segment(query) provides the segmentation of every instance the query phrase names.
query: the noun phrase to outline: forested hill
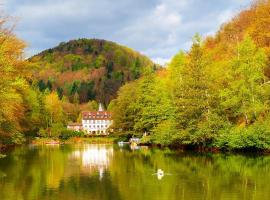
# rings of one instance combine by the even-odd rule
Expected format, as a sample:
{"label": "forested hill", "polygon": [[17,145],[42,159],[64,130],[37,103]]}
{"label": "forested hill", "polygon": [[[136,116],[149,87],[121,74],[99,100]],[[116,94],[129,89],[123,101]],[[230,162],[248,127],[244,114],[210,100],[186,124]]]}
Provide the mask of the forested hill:
{"label": "forested hill", "polygon": [[269,151],[270,147],[270,64],[270,0],[258,0],[249,8],[241,12],[230,21],[222,26],[215,36],[204,39],[198,34],[194,35],[192,47],[188,52],[181,51],[173,57],[167,68],[157,73],[142,77],[137,81],[127,84],[121,88],[117,99],[112,101],[111,105],[114,118],[114,127],[115,133],[129,137],[135,135],[142,136],[145,132],[149,134],[141,139],[144,143],[154,143],[162,145],[168,145],[202,149],[246,150],[250,151],[265,150]]}
{"label": "forested hill", "polygon": [[45,91],[47,89],[56,91],[61,99],[65,95],[70,102],[83,103],[87,102],[90,100],[96,100],[107,105],[115,97],[118,90],[124,83],[137,79],[146,71],[150,71],[155,70],[156,67],[150,59],[131,49],[106,40],[92,39],[78,39],[60,43],[58,46],[44,51],[30,58],[29,61],[35,65],[34,76],[34,80],[37,81],[38,86],[41,91]]}
{"label": "forested hill", "polygon": [[268,58],[267,68],[265,70],[267,77],[270,77],[270,29],[270,0],[259,0],[254,2],[248,9],[242,11],[236,16],[231,20],[223,25],[214,37],[208,37],[205,42],[206,49],[210,50],[210,51],[215,57],[216,61],[224,59],[229,59],[234,56],[236,52],[235,47],[242,41],[245,36],[250,36],[256,45],[258,47],[263,48]]}

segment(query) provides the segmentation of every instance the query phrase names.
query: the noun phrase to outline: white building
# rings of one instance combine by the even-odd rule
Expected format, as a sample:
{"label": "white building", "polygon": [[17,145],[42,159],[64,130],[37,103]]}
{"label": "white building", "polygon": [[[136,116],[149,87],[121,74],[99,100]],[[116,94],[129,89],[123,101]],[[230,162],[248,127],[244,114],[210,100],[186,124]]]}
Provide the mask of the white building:
{"label": "white building", "polygon": [[107,111],[104,111],[100,103],[99,108],[99,110],[90,112],[88,111],[82,112],[82,128],[87,134],[92,135],[92,134],[99,135],[108,135],[110,131],[110,126],[112,125],[113,121],[111,115],[111,113]]}
{"label": "white building", "polygon": [[107,111],[104,111],[100,103],[99,108],[99,110],[97,111],[86,111],[82,112],[82,122],[81,124],[75,123],[71,123],[66,127],[69,129],[77,131],[83,131],[88,135],[108,135],[111,130],[110,126],[112,125],[113,121],[111,115],[111,113]]}
{"label": "white building", "polygon": [[67,127],[67,129],[73,130],[76,131],[82,131],[82,124],[80,123],[69,123]]}

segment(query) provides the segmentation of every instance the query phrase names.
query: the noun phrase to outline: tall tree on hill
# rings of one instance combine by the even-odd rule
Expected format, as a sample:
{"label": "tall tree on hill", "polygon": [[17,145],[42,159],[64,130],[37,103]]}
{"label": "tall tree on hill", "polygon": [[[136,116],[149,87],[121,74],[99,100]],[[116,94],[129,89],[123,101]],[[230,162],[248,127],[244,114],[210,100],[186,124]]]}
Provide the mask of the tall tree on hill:
{"label": "tall tree on hill", "polygon": [[137,81],[129,83],[123,86],[118,93],[118,97],[117,99],[112,101],[109,107],[113,114],[114,124],[114,128],[116,133],[121,134],[132,134],[134,130],[135,120],[137,116],[137,113],[136,100],[138,96],[137,89],[138,85]]}
{"label": "tall tree on hill", "polygon": [[62,106],[62,102],[60,101],[56,92],[52,92],[45,96],[44,102],[45,104],[45,108],[46,114],[45,112],[47,124],[47,128],[49,131],[49,136],[52,136],[51,128],[56,124],[59,124],[63,123],[64,119],[64,114]]}
{"label": "tall tree on hill", "polygon": [[[201,39],[199,35],[195,35],[193,39],[193,44],[190,52],[187,56],[186,60],[182,67],[180,65],[181,71],[178,78],[179,82],[174,90],[174,99],[177,110],[176,112],[178,116],[177,117],[180,122],[179,124],[181,128],[185,129],[187,128],[194,131],[196,129],[197,123],[201,120],[205,120],[210,111],[209,102],[209,89],[206,71],[207,62],[204,58],[204,53],[203,51]],[[183,63],[182,59],[180,54],[180,58],[181,63]]]}
{"label": "tall tree on hill", "polygon": [[[6,28],[6,18],[0,18],[0,77],[1,75],[0,84],[0,143],[2,138],[7,138],[19,136],[22,129],[20,122],[23,118],[25,109],[23,103],[23,94],[28,86],[25,80],[26,73],[25,72],[25,63],[22,58],[23,51],[25,44],[14,36],[9,29]],[[18,140],[13,142],[19,142]]]}
{"label": "tall tree on hill", "polygon": [[238,49],[239,51],[232,61],[230,67],[230,71],[228,79],[228,86],[221,93],[222,101],[222,105],[224,109],[228,111],[228,113],[234,113],[234,116],[227,116],[236,118],[236,120],[240,118],[244,119],[245,124],[249,124],[258,118],[265,107],[264,102],[265,88],[266,90],[269,84],[264,84],[266,80],[264,73],[264,69],[266,65],[266,57],[262,49],[258,49],[250,37],[246,37],[240,44]]}

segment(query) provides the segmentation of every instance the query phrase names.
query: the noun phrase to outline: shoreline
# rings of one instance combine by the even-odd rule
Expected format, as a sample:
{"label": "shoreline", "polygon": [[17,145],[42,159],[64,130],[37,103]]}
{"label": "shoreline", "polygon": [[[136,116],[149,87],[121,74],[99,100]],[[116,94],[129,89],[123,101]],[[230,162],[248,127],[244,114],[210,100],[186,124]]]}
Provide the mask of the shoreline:
{"label": "shoreline", "polygon": [[164,146],[157,144],[141,144],[138,146],[146,146],[150,147],[163,149],[168,148],[175,151],[187,152],[202,153],[224,154],[233,154],[252,155],[270,155],[270,149],[263,150],[257,149],[225,149],[214,147],[209,147],[195,146],[175,145]]}
{"label": "shoreline", "polygon": [[0,147],[0,159],[6,157],[5,153],[12,148],[16,146],[12,144],[11,146],[11,144],[7,145],[5,145],[1,144]]}
{"label": "shoreline", "polygon": [[52,142],[56,142],[60,144],[81,144],[85,143],[92,144],[114,144],[116,138],[112,137],[73,137],[75,138],[70,138],[66,140],[61,140],[57,138],[58,139],[50,138],[36,138],[32,140],[31,140],[30,144],[34,144],[39,145],[47,144]]}
{"label": "shoreline", "polygon": [[[192,146],[182,145],[174,145],[164,146],[157,144],[149,144],[141,143],[137,145],[140,146],[147,146],[151,148],[156,148],[163,149],[168,148],[175,151],[186,152],[203,153],[224,154],[230,153],[235,154],[252,155],[250,154],[259,155],[270,155],[270,149],[265,150],[251,149],[224,149],[213,147]],[[44,145],[49,144],[53,142],[55,142],[55,144],[117,144],[117,137],[106,137],[102,136],[104,137],[78,137],[70,138],[66,140],[61,140],[57,138],[32,138],[29,142],[28,144],[40,145]],[[10,148],[14,147],[18,145],[1,145],[0,148],[0,158],[2,154],[5,157],[4,153]]]}

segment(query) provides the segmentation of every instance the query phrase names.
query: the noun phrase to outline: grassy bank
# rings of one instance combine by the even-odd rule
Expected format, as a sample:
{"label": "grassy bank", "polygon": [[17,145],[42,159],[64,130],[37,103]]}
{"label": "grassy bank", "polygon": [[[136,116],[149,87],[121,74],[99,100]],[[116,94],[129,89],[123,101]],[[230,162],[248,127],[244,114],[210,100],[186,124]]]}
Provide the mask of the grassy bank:
{"label": "grassy bank", "polygon": [[61,140],[57,138],[51,138],[45,137],[47,138],[36,138],[31,141],[32,144],[40,144],[40,145],[48,143],[54,141],[58,141],[62,144],[76,144],[80,143],[84,144],[113,144],[116,138],[114,137],[87,137],[89,138],[83,137],[73,137],[66,140]]}

